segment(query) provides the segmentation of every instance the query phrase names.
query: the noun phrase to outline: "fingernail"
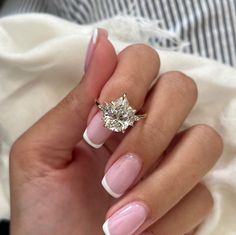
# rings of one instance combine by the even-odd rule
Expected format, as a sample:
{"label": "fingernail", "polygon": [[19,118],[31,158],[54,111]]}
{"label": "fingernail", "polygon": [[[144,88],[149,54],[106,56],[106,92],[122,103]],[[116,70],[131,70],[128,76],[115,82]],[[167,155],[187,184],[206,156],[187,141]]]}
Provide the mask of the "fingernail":
{"label": "fingernail", "polygon": [[148,211],[146,206],[145,205],[141,203],[133,202],[134,203],[130,203],[119,210],[114,214],[105,222],[103,226],[103,230],[106,235],[132,235],[145,221],[148,215]]}
{"label": "fingernail", "polygon": [[112,165],[105,175],[102,181],[102,184],[106,191],[112,196],[116,198],[117,198],[124,194],[126,190],[130,187],[137,177],[142,167],[142,164],[140,159],[136,156],[132,154],[128,154],[123,156]]}
{"label": "fingernail", "polygon": [[144,232],[139,235],[155,235],[151,232]]}
{"label": "fingernail", "polygon": [[93,32],[92,36],[89,43],[87,50],[85,62],[84,69],[85,73],[87,71],[90,63],[93,56],[93,54],[97,44],[98,38],[102,35],[106,37],[108,36],[108,34],[106,30],[104,29],[98,28],[100,29],[96,28]]}
{"label": "fingernail", "polygon": [[85,62],[84,71],[86,72],[87,70],[92,57],[94,50],[95,49],[98,35],[98,29],[96,28],[93,32],[92,36],[88,45],[88,48],[87,49]]}
{"label": "fingernail", "polygon": [[89,124],[83,135],[84,140],[91,146],[95,148],[99,148],[102,146],[112,133],[112,131],[104,127],[104,124],[102,118],[102,112],[99,111],[93,118]]}

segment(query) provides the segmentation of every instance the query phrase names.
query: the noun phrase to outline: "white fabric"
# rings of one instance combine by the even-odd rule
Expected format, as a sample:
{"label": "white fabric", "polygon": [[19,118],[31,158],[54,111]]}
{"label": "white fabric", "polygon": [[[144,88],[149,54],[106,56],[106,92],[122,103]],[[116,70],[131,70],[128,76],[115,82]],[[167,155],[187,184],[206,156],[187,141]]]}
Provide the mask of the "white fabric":
{"label": "white fabric", "polygon": [[[85,52],[93,26],[79,26],[51,16],[31,14],[0,19],[0,218],[9,218],[8,156],[9,148],[16,138],[48,110],[60,100],[78,83],[82,75]],[[178,70],[182,71],[195,79],[199,88],[199,99],[193,111],[186,121],[184,127],[190,126],[199,123],[206,123],[214,127],[223,135],[225,143],[224,154],[216,166],[206,177],[206,181],[215,199],[215,205],[212,213],[199,231],[197,235],[236,235],[236,227],[236,148],[236,70],[216,62],[176,52],[159,51],[162,63],[161,71]],[[138,27],[132,22],[114,33],[114,22],[110,20],[99,23],[104,27],[110,28],[110,38],[114,43],[118,51],[128,45],[120,40],[126,40],[125,35],[130,36],[130,30]],[[138,30],[132,30],[132,40],[141,40]],[[115,22],[119,28],[119,22]]]}

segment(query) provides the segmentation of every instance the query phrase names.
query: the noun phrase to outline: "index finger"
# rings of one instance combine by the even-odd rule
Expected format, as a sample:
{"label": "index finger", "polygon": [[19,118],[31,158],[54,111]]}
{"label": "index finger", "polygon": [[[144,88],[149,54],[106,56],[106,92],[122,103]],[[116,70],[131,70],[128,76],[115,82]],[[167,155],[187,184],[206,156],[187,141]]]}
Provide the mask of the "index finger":
{"label": "index finger", "polygon": [[[101,29],[97,29],[94,33],[91,42],[94,49],[92,58],[88,68],[81,82],[56,106],[47,113],[25,133],[16,141],[15,146],[24,146],[24,148],[30,147],[32,149],[36,149],[43,151],[46,149],[63,150],[63,155],[70,157],[71,154],[64,154],[66,153],[70,153],[75,146],[82,138],[83,133],[86,126],[87,118],[90,110],[94,103],[94,101],[100,93],[101,89],[110,77],[116,67],[117,57],[114,48],[107,38],[105,31]],[[107,64],[101,70],[101,63],[103,66],[103,63]]]}

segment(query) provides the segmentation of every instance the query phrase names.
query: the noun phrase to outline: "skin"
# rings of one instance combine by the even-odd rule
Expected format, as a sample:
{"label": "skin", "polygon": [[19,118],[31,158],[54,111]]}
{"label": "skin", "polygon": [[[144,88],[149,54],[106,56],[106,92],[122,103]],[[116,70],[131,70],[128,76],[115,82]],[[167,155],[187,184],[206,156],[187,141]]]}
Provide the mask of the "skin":
{"label": "skin", "polygon": [[[190,232],[206,218],[212,208],[213,202],[210,193],[204,185],[199,184],[202,178],[216,162],[222,151],[223,146],[221,138],[211,127],[204,125],[197,125],[177,134],[176,133],[196,102],[197,96],[197,88],[192,79],[179,72],[169,72],[162,75],[150,90],[150,86],[158,75],[160,62],[158,55],[152,48],[141,44],[133,45],[125,49],[118,55],[104,34],[100,34],[92,59],[82,81],[56,106],[46,114],[17,140],[12,147],[10,158],[11,203],[11,235],[92,234],[103,234],[101,227],[105,218],[110,216],[126,203],[134,201],[142,201],[147,205],[149,212],[148,219],[136,234],[146,231],[151,231],[155,234],[170,235],[182,235]],[[99,97],[99,101],[109,101],[122,95],[128,93],[131,106],[148,114],[147,118],[139,122],[125,134],[114,135],[103,147],[97,150],[93,149],[82,140],[82,135],[87,125],[96,111],[94,107],[94,100]],[[119,200],[114,200],[105,192],[100,183],[104,174],[119,157],[128,152],[136,153],[143,163],[143,168],[138,178],[126,194]]]}

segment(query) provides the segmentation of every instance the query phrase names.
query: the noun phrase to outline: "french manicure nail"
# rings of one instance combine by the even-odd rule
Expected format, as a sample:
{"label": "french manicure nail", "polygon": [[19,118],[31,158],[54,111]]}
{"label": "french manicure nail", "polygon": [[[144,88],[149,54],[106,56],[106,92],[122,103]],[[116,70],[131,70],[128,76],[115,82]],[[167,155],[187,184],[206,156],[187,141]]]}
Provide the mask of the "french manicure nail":
{"label": "french manicure nail", "polygon": [[136,202],[132,202],[134,203],[130,203],[119,210],[114,214],[105,222],[103,226],[103,230],[106,235],[132,235],[145,221],[148,215],[148,212],[147,208],[144,204]]}
{"label": "french manicure nail", "polygon": [[132,154],[126,154],[116,161],[110,168],[105,175],[102,181],[102,184],[106,191],[112,196],[116,198],[117,198],[124,194],[125,192],[131,185],[137,177],[142,167],[142,164],[140,159],[136,156]]}
{"label": "french manicure nail", "polygon": [[100,110],[93,118],[89,124],[83,135],[84,140],[91,146],[95,148],[99,148],[102,146],[112,133],[112,131],[104,127],[104,124],[102,118],[102,113]]}
{"label": "french manicure nail", "polygon": [[84,69],[85,71],[86,72],[90,63],[94,50],[96,46],[98,35],[98,29],[96,28],[93,32],[93,33],[88,46],[86,56]]}
{"label": "french manicure nail", "polygon": [[108,32],[104,29],[100,28],[96,28],[93,32],[93,33],[88,46],[85,60],[84,71],[86,72],[88,68],[90,63],[93,56],[94,51],[96,47],[98,39],[101,36],[103,36],[107,38],[108,36]]}

